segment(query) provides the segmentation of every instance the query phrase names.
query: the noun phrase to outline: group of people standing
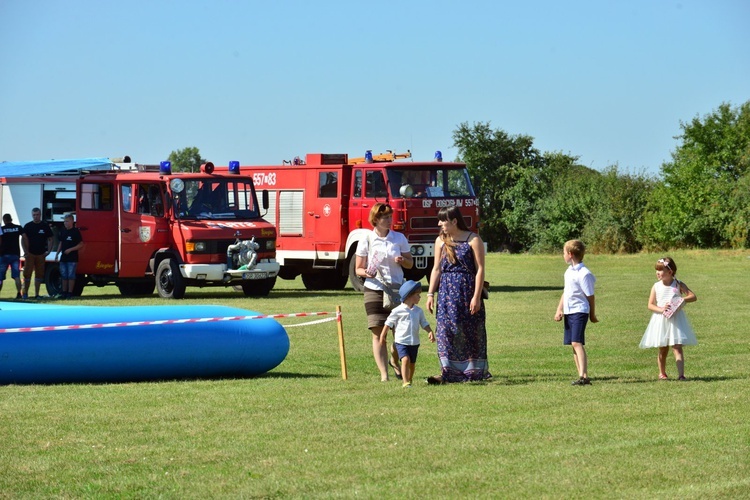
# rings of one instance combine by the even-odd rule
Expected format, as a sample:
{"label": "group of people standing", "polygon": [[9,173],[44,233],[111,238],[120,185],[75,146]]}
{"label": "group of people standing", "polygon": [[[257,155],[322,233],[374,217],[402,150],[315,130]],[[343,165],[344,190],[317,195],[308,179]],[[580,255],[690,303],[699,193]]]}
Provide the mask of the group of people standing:
{"label": "group of people standing", "polygon": [[[15,282],[17,292],[16,299],[28,299],[31,288],[31,279],[34,275],[34,298],[39,299],[41,286],[45,278],[45,265],[47,257],[53,252],[54,234],[48,223],[42,221],[42,211],[38,208],[33,208],[31,212],[32,220],[23,226],[14,224],[11,214],[3,214],[3,224],[0,228],[0,291],[7,276],[7,272],[10,268],[11,277]],[[58,245],[55,255],[55,260],[60,262],[59,267],[63,285],[61,298],[68,298],[73,295],[78,257],[78,253],[83,247],[83,241],[79,230],[74,227],[74,218],[72,214],[66,214],[63,219],[64,223],[58,235]],[[23,272],[23,283],[21,279],[21,255],[24,259]]]}
{"label": "group of people standing", "polygon": [[[389,380],[389,365],[406,388],[411,386],[420,342],[419,333],[420,327],[428,332],[430,341],[436,342],[441,373],[426,378],[430,385],[491,379],[487,356],[486,312],[482,293],[485,276],[485,248],[480,236],[469,229],[456,206],[441,209],[438,214],[439,235],[435,242],[434,264],[430,277],[426,303],[427,310],[436,314],[436,330],[434,335],[419,305],[422,284],[412,281],[404,281],[404,270],[413,267],[413,259],[406,236],[391,229],[393,210],[388,204],[376,203],[370,211],[371,234],[360,242],[356,251],[356,274],[364,279],[364,304],[372,340],[373,355],[382,381]],[[680,381],[685,379],[683,345],[698,344],[683,308],[684,304],[698,299],[686,285],[675,278],[677,268],[673,258],[659,259],[655,267],[657,281],[650,293],[648,307],[653,314],[639,347],[655,347],[659,349],[657,360],[660,380],[666,380],[666,357],[671,346],[674,353]],[[568,267],[564,275],[564,288],[554,317],[556,321],[564,321],[563,344],[572,346],[578,376],[571,385],[591,385],[585,343],[585,331],[588,321],[597,323],[594,288],[596,278],[583,263],[586,246],[579,240],[570,240],[564,244],[563,257]],[[384,296],[392,293],[397,287],[402,304],[392,309],[384,308]],[[394,334],[393,344],[388,348],[386,338],[391,329]]]}
{"label": "group of people standing", "polygon": [[[457,207],[442,208],[437,215],[440,233],[435,242],[435,254],[426,303],[427,310],[436,314],[436,330],[433,337],[431,329],[420,320],[418,304],[421,292],[421,285],[412,281],[403,282],[404,270],[414,266],[409,244],[404,235],[391,229],[393,210],[388,204],[376,203],[369,214],[373,232],[359,243],[356,253],[356,273],[364,279],[364,300],[369,329],[372,333],[373,354],[383,382],[389,380],[388,365],[392,367],[397,378],[403,379],[405,388],[411,385],[419,342],[418,330],[421,325],[430,335],[430,341],[437,341],[440,373],[426,379],[431,384],[491,379],[487,358],[486,314],[482,294],[485,256],[484,245],[479,235],[470,230]],[[401,285],[399,292],[404,303],[391,311],[383,307],[383,297],[395,284]],[[390,327],[394,329],[394,342],[388,350],[385,335]],[[399,321],[411,324],[416,318],[418,322],[415,327],[400,326]],[[404,314],[404,307],[417,312],[416,314]],[[406,330],[410,335],[399,334]]]}

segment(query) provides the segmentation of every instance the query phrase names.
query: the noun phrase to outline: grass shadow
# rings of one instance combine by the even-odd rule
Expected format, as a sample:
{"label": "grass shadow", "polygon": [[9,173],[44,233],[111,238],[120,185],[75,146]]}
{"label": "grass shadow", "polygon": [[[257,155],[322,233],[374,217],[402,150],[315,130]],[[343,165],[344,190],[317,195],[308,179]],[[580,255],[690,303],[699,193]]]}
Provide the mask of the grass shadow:
{"label": "grass shadow", "polygon": [[549,291],[562,291],[564,287],[560,286],[490,286],[490,292],[503,292],[507,293],[522,292]]}

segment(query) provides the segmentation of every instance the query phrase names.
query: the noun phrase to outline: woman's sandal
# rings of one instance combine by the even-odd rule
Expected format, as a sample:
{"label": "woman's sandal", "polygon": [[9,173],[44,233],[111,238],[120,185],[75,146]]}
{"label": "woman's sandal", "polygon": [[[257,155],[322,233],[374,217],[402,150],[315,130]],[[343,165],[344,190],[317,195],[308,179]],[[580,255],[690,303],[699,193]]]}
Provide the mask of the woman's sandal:
{"label": "woman's sandal", "polygon": [[393,368],[395,375],[396,378],[400,380],[402,379],[402,375],[400,370],[398,366],[395,365],[391,359],[389,359],[389,366]]}
{"label": "woman's sandal", "polygon": [[668,380],[668,376],[664,374],[660,374],[659,376],[659,380]]}

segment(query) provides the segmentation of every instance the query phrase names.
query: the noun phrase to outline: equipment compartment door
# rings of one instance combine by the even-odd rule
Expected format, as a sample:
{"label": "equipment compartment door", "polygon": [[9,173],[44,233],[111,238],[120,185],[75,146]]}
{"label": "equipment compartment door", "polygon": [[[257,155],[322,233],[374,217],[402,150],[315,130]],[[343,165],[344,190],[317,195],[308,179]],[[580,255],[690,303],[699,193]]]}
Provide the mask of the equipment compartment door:
{"label": "equipment compartment door", "polygon": [[78,188],[78,209],[76,215],[77,226],[86,245],[80,253],[76,272],[80,274],[103,275],[115,275],[117,265],[116,259],[117,239],[117,217],[114,186],[111,182],[79,181]]}
{"label": "equipment compartment door", "polygon": [[308,215],[313,218],[314,238],[314,266],[327,267],[335,266],[340,246],[342,221],[341,214],[340,171],[333,170],[321,170],[317,172],[317,193],[314,202]]}
{"label": "equipment compartment door", "polygon": [[165,215],[164,190],[160,183],[139,182],[120,185],[119,224],[120,252],[119,250],[120,277],[144,277],[150,260],[154,253],[159,249],[169,246],[169,223]]}

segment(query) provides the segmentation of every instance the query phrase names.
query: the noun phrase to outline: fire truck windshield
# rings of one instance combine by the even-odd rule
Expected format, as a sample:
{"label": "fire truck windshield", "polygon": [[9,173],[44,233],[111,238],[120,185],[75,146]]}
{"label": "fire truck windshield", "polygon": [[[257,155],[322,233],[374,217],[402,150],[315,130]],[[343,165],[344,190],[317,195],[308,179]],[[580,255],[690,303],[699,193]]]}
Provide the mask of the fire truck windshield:
{"label": "fire truck windshield", "polygon": [[181,194],[175,196],[176,212],[181,219],[254,219],[260,216],[256,198],[251,179],[185,179],[185,187]]}
{"label": "fire truck windshield", "polygon": [[449,197],[453,198],[476,197],[466,168],[423,167],[416,166],[412,168],[387,168],[388,182],[392,197],[425,198],[438,198]]}

